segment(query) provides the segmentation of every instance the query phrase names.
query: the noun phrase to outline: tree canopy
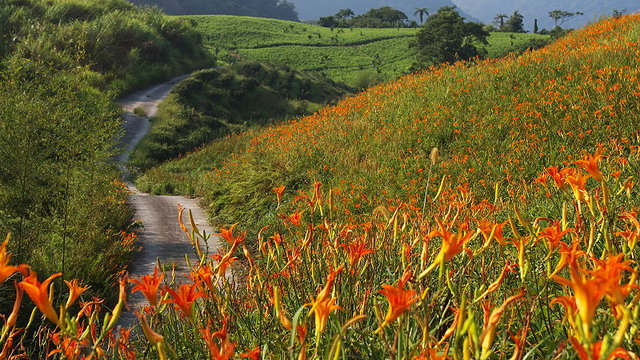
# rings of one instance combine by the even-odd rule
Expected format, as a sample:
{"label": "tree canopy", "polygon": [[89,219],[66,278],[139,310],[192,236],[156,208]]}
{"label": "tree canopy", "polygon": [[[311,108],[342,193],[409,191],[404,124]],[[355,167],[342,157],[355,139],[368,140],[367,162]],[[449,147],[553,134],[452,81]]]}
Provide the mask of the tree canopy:
{"label": "tree canopy", "polygon": [[442,7],[426,21],[424,27],[418,32],[416,41],[411,45],[417,49],[417,60],[416,67],[420,68],[435,64],[469,59],[481,55],[481,50],[475,45],[479,43],[487,43],[487,38],[489,34],[484,30],[482,24],[470,22],[465,22],[463,17],[459,15],[455,7]]}
{"label": "tree canopy", "polygon": [[350,27],[367,28],[379,28],[402,27],[407,26],[406,22],[409,17],[401,11],[386,6],[381,8],[371,9],[365,13],[354,17],[354,13],[349,9],[342,9],[335,15],[320,18],[319,25],[326,27],[335,27],[346,28]]}

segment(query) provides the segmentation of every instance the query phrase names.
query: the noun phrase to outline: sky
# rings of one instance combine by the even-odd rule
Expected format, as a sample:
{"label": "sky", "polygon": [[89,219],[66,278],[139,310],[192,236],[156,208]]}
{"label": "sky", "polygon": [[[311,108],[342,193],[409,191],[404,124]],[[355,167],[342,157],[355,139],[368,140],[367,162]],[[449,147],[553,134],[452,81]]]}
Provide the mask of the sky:
{"label": "sky", "polygon": [[351,8],[356,14],[360,14],[371,8],[386,6],[391,6],[405,12],[412,20],[416,8],[428,8],[434,13],[439,7],[447,5],[457,5],[466,18],[479,20],[485,23],[491,23],[496,14],[503,13],[510,15],[516,10],[520,11],[525,17],[525,28],[530,31],[533,27],[534,19],[538,19],[540,29],[553,27],[553,22],[548,16],[548,12],[555,9],[570,11],[580,11],[586,14],[567,22],[562,26],[569,28],[579,28],[604,16],[611,15],[613,9],[640,12],[640,0],[288,0],[294,3],[302,20],[310,20],[335,14],[339,9]]}

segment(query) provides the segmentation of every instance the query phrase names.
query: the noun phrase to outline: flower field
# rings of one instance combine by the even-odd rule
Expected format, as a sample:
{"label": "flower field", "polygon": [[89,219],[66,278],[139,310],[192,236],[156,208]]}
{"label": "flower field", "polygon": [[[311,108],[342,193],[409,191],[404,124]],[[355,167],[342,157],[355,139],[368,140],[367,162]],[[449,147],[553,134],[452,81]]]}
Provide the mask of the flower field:
{"label": "flower field", "polygon": [[[197,187],[211,204],[212,214],[232,225],[219,228],[222,248],[208,256],[213,244],[192,224],[182,224],[193,243],[195,264],[188,279],[173,279],[169,268],[138,279],[121,279],[119,303],[110,310],[98,299],[82,299],[82,285],[66,282],[70,297],[59,301],[52,294],[52,278],[41,282],[27,265],[11,264],[4,244],[0,249],[0,281],[16,280],[15,312],[6,316],[0,338],[1,356],[58,358],[261,359],[637,359],[640,351],[640,289],[637,284],[640,229],[637,178],[640,161],[639,14],[595,23],[544,49],[513,58],[443,66],[374,88],[310,117],[223,140],[213,146],[247,140],[226,161],[218,160],[214,169],[201,170]],[[134,330],[115,327],[129,292],[142,292],[149,303]],[[45,316],[49,325],[33,330],[18,315],[29,298],[37,306],[31,318]],[[34,338],[46,345],[43,354],[33,355],[27,346]],[[168,165],[178,170],[190,161],[188,157]]]}

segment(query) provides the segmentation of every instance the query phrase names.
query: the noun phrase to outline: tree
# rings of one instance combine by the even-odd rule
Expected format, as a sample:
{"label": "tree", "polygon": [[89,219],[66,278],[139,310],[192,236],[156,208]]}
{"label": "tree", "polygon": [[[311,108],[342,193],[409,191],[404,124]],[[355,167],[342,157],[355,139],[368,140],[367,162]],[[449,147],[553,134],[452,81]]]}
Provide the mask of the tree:
{"label": "tree", "polygon": [[525,32],[524,27],[524,17],[519,11],[515,11],[504,24],[501,28],[502,31],[508,32],[521,33]]}
{"label": "tree", "polygon": [[584,15],[584,13],[580,12],[570,12],[562,10],[557,10],[557,9],[550,12],[549,13],[549,17],[551,17],[554,21],[555,27],[559,27],[561,26],[566,22],[580,15]]}
{"label": "tree", "polygon": [[418,33],[416,39],[411,46],[417,48],[417,61],[415,67],[420,68],[435,64],[469,59],[481,55],[481,50],[475,45],[479,43],[486,44],[489,34],[484,30],[481,24],[469,22],[464,22],[464,18],[459,15],[455,7],[442,7],[426,21],[424,26]]}
{"label": "tree", "polygon": [[494,22],[497,26],[498,24],[500,29],[502,29],[504,27],[505,19],[509,18],[508,17],[508,15],[502,13],[498,13],[494,19]]}
{"label": "tree", "polygon": [[355,14],[352,9],[348,8],[344,9],[342,9],[337,12],[335,16],[337,18],[342,20],[346,20],[351,18],[355,16]]}
{"label": "tree", "polygon": [[533,32],[537,34],[539,32],[538,21],[537,19],[534,19],[534,25]]}
{"label": "tree", "polygon": [[429,9],[427,8],[416,8],[414,14],[414,16],[419,16],[421,24],[424,24],[424,16],[429,17]]}

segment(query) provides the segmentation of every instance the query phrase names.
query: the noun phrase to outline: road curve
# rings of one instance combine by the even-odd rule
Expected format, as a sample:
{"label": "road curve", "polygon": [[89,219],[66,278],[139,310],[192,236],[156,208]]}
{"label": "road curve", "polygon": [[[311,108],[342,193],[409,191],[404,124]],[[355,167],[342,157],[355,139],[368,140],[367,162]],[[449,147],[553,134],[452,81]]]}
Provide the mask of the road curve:
{"label": "road curve", "polygon": [[[138,243],[142,248],[129,267],[130,278],[136,278],[153,272],[158,261],[168,271],[174,270],[176,281],[180,282],[188,272],[185,260],[185,253],[194,258],[192,245],[188,238],[180,229],[177,214],[178,205],[182,205],[185,209],[183,220],[185,224],[189,224],[188,210],[192,211],[195,223],[201,231],[212,234],[213,230],[207,220],[206,214],[195,199],[178,196],[158,196],[142,193],[132,184],[128,183],[131,194],[127,203],[135,211],[134,220],[140,222],[142,226],[138,233]],[[127,174],[125,166],[131,151],[150,129],[149,117],[153,117],[157,112],[159,103],[167,97],[174,86],[190,75],[182,75],[167,82],[127,96],[119,101],[124,111],[124,129],[125,133],[122,139],[122,145],[126,151],[115,159],[120,163],[123,172],[126,178]],[[146,305],[146,301],[139,292],[131,297],[128,302],[132,311],[138,310],[141,306]],[[122,325],[129,325],[135,320],[133,313],[123,314]],[[218,248],[218,239],[212,237],[209,242],[209,248],[214,250]],[[147,116],[144,117],[137,116],[133,112],[135,108],[141,108]]]}

